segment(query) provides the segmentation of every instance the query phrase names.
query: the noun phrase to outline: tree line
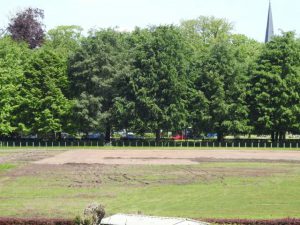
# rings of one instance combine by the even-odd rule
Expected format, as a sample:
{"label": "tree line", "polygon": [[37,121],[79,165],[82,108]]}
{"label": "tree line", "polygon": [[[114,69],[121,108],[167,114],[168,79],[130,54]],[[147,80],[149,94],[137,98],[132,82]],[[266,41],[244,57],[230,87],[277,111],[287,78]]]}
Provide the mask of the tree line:
{"label": "tree line", "polygon": [[300,134],[300,42],[294,32],[283,32],[264,45],[241,34],[234,34],[232,24],[225,20],[212,17],[200,17],[193,20],[182,21],[180,25],[165,25],[137,28],[130,32],[121,32],[114,28],[90,30],[87,35],[82,35],[82,28],[78,26],[59,26],[46,32],[42,23],[43,10],[29,8],[17,13],[10,21],[7,28],[2,30],[0,38],[0,138],[10,137],[17,138],[22,135],[37,134],[41,138],[59,138],[59,134],[64,131],[73,134],[99,131],[104,132],[107,141],[113,131],[125,129],[139,133],[154,132],[158,141],[161,131],[176,131],[191,127],[194,135],[205,133],[217,133],[219,142],[227,135],[252,134],[270,134],[273,140],[283,140],[287,132]]}

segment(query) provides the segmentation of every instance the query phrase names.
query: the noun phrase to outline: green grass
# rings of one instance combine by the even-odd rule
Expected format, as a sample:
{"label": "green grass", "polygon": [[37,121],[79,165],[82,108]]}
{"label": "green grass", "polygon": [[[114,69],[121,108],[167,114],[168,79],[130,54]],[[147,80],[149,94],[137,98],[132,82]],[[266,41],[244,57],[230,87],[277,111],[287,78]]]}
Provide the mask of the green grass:
{"label": "green grass", "polygon": [[3,172],[7,171],[8,170],[12,169],[16,167],[16,165],[7,163],[3,163],[5,164],[0,164],[0,173]]}
{"label": "green grass", "polygon": [[[198,165],[184,166],[134,166],[104,167],[95,174],[89,170],[84,174],[83,167],[76,167],[67,173],[59,169],[55,172],[46,170],[39,173],[13,177],[0,181],[0,216],[32,217],[36,216],[47,217],[59,217],[72,218],[81,213],[88,203],[97,202],[104,204],[108,214],[119,213],[140,213],[165,216],[178,216],[196,218],[267,218],[300,217],[300,164],[290,163],[228,162],[218,162],[216,163],[202,163]],[[126,174],[136,180],[124,180],[116,181],[108,179],[110,176]],[[90,181],[98,177],[102,179],[102,183],[96,184]],[[81,178],[77,179],[76,174],[83,174]],[[193,173],[202,175],[195,178]],[[77,183],[78,180],[82,182],[78,187]],[[137,180],[146,182],[142,184]],[[193,172],[187,172],[186,169]]]}
{"label": "green grass", "polygon": [[219,183],[180,185],[175,186],[171,185],[159,187],[154,187],[128,191],[118,197],[111,205],[111,211],[116,212],[120,211],[131,212],[143,211],[143,213],[150,214],[172,216],[179,216],[197,218],[205,218],[209,217],[218,218],[261,218],[296,217],[300,216],[299,210],[300,202],[298,195],[300,182],[293,178],[283,179],[267,179],[263,178],[259,179],[246,179],[232,178],[224,180],[224,184]]}

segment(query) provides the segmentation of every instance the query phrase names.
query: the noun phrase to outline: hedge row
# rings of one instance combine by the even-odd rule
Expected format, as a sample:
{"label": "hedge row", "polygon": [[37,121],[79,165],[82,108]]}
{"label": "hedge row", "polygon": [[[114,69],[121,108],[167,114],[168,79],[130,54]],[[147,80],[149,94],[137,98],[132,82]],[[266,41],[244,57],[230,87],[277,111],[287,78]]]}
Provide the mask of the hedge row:
{"label": "hedge row", "polygon": [[0,225],[75,225],[74,220],[60,219],[40,219],[32,218],[28,219],[14,218],[6,218],[0,217]]}
{"label": "hedge row", "polygon": [[300,219],[292,218],[285,218],[283,219],[263,219],[259,220],[241,219],[205,219],[203,220],[210,223],[223,224],[229,224],[248,225],[300,225]]}
{"label": "hedge row", "polygon": [[[290,218],[285,218],[283,219],[279,219],[259,220],[237,219],[206,219],[202,220],[210,223],[223,224],[228,224],[249,225],[300,225],[300,219]],[[36,219],[32,218],[32,219],[10,218],[6,218],[0,217],[0,225],[75,225],[74,220],[60,219]]]}

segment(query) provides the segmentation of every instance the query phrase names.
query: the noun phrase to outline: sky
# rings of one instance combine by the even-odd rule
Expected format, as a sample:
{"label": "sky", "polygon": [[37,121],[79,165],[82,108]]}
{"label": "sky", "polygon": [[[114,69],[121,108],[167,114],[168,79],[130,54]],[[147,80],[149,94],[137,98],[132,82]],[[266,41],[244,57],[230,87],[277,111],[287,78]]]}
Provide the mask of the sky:
{"label": "sky", "polygon": [[[0,28],[5,27],[12,15],[26,7],[33,7],[45,10],[45,18],[43,22],[48,30],[60,25],[78,25],[84,28],[85,32],[92,28],[99,28],[116,27],[120,30],[128,31],[133,30],[135,26],[146,27],[150,25],[173,24],[178,24],[183,20],[194,19],[200,16],[214,16],[218,18],[225,18],[234,25],[234,33],[244,34],[263,43],[265,36],[269,0],[0,0]],[[280,30],[287,31],[296,31],[299,37],[300,31],[300,0],[271,0],[275,34],[280,34]]]}

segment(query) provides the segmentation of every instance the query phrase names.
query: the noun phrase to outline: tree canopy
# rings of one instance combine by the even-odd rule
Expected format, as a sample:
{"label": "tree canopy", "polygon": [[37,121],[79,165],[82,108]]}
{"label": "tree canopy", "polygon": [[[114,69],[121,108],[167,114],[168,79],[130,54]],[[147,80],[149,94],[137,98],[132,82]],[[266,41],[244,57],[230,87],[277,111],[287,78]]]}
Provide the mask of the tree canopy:
{"label": "tree canopy", "polygon": [[184,40],[178,28],[171,26],[160,26],[156,27],[152,27],[148,30],[136,29],[132,35],[131,46],[133,52],[132,57],[132,66],[134,69],[127,82],[125,92],[121,94],[120,98],[122,103],[129,104],[135,108],[132,109],[136,119],[139,121],[137,130],[149,130],[156,131],[157,135],[157,139],[159,139],[159,133],[161,129],[168,130],[176,130],[183,129],[187,124],[187,66],[188,68],[187,59],[188,49],[186,48]]}
{"label": "tree canopy", "polygon": [[24,80],[24,71],[28,65],[28,61],[29,51],[27,50],[25,45],[16,43],[8,37],[0,39],[0,136],[6,136],[14,134],[18,130],[17,117],[17,112],[22,102],[20,94],[22,88],[22,84]]}
{"label": "tree canopy", "polygon": [[171,25],[152,26],[147,28],[137,28],[131,32],[121,32],[111,28],[90,30],[86,36],[80,26],[59,26],[45,33],[42,21],[44,14],[43,10],[28,8],[11,17],[7,32],[0,34],[0,138],[13,138],[35,133],[42,139],[59,138],[62,131],[73,134],[95,132],[103,132],[108,142],[113,131],[123,130],[141,133],[152,132],[156,134],[156,140],[160,139],[161,131],[179,132],[188,128],[192,130],[194,137],[209,133],[217,133],[219,142],[227,135],[253,134],[270,134],[273,140],[283,140],[287,132],[298,134],[300,130],[300,42],[293,32],[283,32],[264,45],[241,34],[232,34],[233,25],[224,19],[202,16],[192,20],[183,21],[179,26]]}
{"label": "tree canopy", "polygon": [[36,8],[30,8],[30,7],[18,12],[17,12],[15,16],[10,19],[10,22],[7,28],[8,31],[11,35],[14,40],[19,41],[24,41],[28,43],[30,48],[40,47],[44,40],[44,28],[41,20],[44,18],[44,11],[40,9]]}
{"label": "tree canopy", "polygon": [[283,35],[275,37],[270,42],[265,45],[257,61],[256,66],[251,77],[250,96],[251,97],[249,102],[251,109],[251,115],[252,122],[256,129],[256,132],[272,134],[273,139],[285,139],[285,132],[299,132],[299,118],[300,100],[299,96],[300,68],[300,50],[299,41],[295,39],[295,34],[291,32],[281,34]]}
{"label": "tree canopy", "polygon": [[109,139],[110,135],[112,116],[112,110],[114,98],[118,96],[119,89],[116,85],[118,77],[122,75],[126,69],[126,58],[124,53],[123,34],[112,29],[107,29],[98,31],[95,30],[90,32],[88,37],[83,40],[79,49],[70,59],[69,66],[70,89],[71,97],[75,99],[74,118],[79,127],[80,131],[85,132],[93,130],[106,130],[106,138]]}

